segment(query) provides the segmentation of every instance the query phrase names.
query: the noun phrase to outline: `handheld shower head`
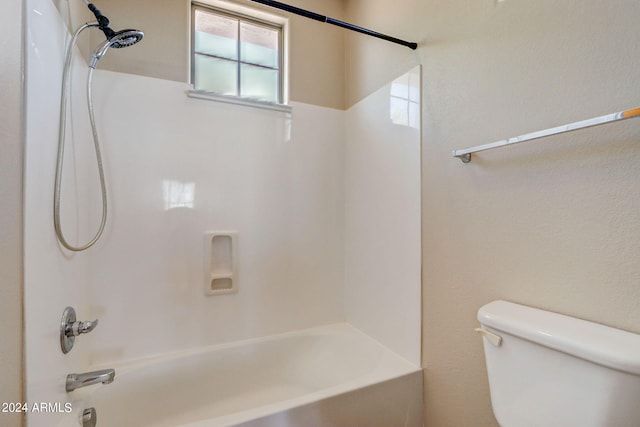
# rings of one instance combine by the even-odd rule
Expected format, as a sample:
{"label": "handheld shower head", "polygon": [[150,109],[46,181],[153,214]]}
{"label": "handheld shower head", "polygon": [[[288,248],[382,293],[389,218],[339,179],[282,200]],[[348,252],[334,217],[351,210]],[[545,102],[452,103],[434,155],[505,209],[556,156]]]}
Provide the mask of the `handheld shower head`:
{"label": "handheld shower head", "polygon": [[110,47],[117,48],[122,48],[131,46],[137,43],[144,37],[144,33],[142,31],[131,29],[126,29],[118,32],[114,32],[112,36],[97,46],[92,55],[89,66],[90,67],[95,69],[98,62]]}
{"label": "handheld shower head", "polygon": [[131,46],[137,43],[144,37],[144,33],[142,31],[131,29],[126,29],[115,33],[109,40],[110,42],[110,47],[117,48],[122,48]]}

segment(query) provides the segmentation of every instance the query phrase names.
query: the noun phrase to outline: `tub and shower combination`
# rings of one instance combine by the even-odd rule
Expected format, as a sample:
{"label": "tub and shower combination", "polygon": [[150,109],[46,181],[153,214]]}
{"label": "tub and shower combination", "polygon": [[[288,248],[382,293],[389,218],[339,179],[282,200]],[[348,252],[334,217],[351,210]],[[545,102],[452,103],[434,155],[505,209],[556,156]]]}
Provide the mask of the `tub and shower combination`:
{"label": "tub and shower combination", "polygon": [[[121,55],[110,48],[144,45],[141,31],[107,32],[114,40],[101,41],[88,64],[80,54],[66,60],[65,51],[74,29],[60,9],[77,0],[27,0],[26,5],[25,300],[26,400],[73,408],[71,413],[27,413],[28,427],[118,427],[333,427],[422,426],[422,372],[420,366],[420,125],[396,119],[410,115],[395,101],[402,94],[419,110],[420,68],[412,70],[345,111],[292,102],[288,113],[189,98],[187,83],[107,71],[95,66],[102,56]],[[60,312],[73,305],[80,319],[100,319],[89,328],[68,328],[77,341],[73,350],[60,351]],[[211,255],[227,249],[226,242],[232,242],[231,289],[213,287]],[[100,384],[65,388],[65,377],[82,378],[113,368],[116,376]],[[98,172],[91,135],[100,137],[105,167]],[[83,78],[96,90],[87,114]],[[61,81],[66,99],[76,108],[61,109],[62,117],[50,113],[61,107]],[[68,139],[65,152],[56,148],[63,139]],[[85,35],[97,31],[89,23]]]}

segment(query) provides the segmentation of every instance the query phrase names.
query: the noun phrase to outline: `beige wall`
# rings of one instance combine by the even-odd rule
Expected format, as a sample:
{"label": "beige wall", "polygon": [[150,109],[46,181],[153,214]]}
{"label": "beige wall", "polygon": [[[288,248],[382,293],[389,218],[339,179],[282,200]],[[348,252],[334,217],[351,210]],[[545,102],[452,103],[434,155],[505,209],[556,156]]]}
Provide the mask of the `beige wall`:
{"label": "beige wall", "polygon": [[467,166],[450,156],[451,151],[640,105],[640,34],[637,30],[640,3],[634,0],[610,2],[568,0],[564,1],[474,0],[398,0],[391,8],[385,0],[347,0],[347,18],[364,26],[422,42],[418,52],[357,35],[347,37],[347,102],[349,106],[416,63],[423,63],[423,183],[423,359],[425,366],[426,427],[496,426],[491,409],[481,341],[475,334],[477,308],[492,300],[503,299],[557,311],[640,333],[640,123],[637,119],[479,154]]}
{"label": "beige wall", "polygon": [[[0,105],[0,201],[0,333],[2,337],[0,341],[0,402],[23,402],[22,391],[22,191],[22,131],[21,126],[22,108],[21,59],[22,6],[21,0],[8,0],[3,3],[0,25],[5,31],[5,36],[0,41],[0,91],[2,98]],[[8,427],[21,426],[21,418],[19,414],[0,413],[0,425]]]}
{"label": "beige wall", "polygon": [[[133,2],[129,0],[110,0],[103,5],[96,3],[100,9],[111,21],[113,29],[117,31],[124,28],[136,28],[145,31],[145,39],[136,46],[107,54],[100,63],[100,68],[178,81],[189,82],[189,40],[190,0],[142,0]],[[344,32],[335,27],[270,8],[245,0],[237,0],[236,3],[262,9],[270,13],[290,17],[290,100],[339,109],[344,109]],[[343,14],[343,0],[292,0],[290,4],[340,19]],[[99,44],[100,34],[94,31],[91,46]]]}

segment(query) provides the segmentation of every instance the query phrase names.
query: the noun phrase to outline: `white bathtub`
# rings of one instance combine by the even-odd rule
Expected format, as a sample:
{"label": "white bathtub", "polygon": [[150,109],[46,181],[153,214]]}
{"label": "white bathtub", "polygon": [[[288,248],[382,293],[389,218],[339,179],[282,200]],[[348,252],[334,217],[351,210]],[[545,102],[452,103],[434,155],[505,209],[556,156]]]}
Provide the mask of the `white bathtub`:
{"label": "white bathtub", "polygon": [[116,366],[116,377],[112,384],[95,386],[83,406],[96,408],[98,427],[215,427],[240,425],[247,426],[422,426],[422,377],[420,369],[390,351],[371,338],[345,323],[228,344]]}

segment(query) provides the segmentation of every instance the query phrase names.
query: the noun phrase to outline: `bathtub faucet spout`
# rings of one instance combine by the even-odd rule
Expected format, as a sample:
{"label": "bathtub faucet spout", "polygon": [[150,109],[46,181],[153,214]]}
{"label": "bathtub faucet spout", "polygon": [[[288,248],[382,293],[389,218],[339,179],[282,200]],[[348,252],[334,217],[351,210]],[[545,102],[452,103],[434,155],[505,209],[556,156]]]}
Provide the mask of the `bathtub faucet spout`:
{"label": "bathtub faucet spout", "polygon": [[66,381],[66,391],[70,392],[76,389],[87,386],[100,383],[105,384],[109,384],[114,381],[115,375],[115,369],[106,369],[97,371],[82,373],[76,374],[78,373],[68,374]]}

